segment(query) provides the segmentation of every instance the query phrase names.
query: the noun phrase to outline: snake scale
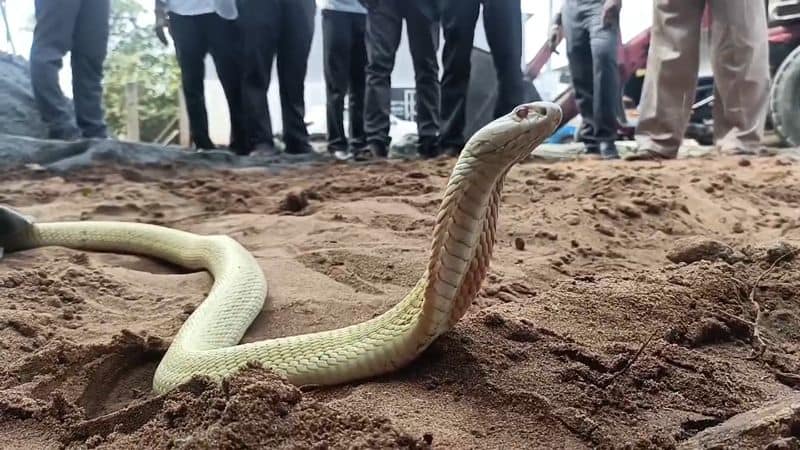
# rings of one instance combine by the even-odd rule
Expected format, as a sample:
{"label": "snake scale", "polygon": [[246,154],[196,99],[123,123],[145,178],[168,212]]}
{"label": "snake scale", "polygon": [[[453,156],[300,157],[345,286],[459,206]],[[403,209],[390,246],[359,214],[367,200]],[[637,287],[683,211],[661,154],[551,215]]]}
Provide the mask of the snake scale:
{"label": "snake scale", "polygon": [[486,125],[471,136],[454,165],[436,217],[428,263],[419,281],[399,303],[374,319],[337,329],[239,344],[242,337],[263,306],[267,295],[267,281],[255,258],[235,240],[224,235],[200,235],[152,224],[106,221],[37,222],[8,207],[0,207],[0,249],[10,252],[45,246],[59,246],[83,250],[139,254],[161,259],[194,270],[207,270],[215,279],[208,295],[181,326],[159,364],[153,379],[153,390],[158,393],[167,392],[196,375],[204,375],[218,381],[252,360],[285,376],[290,382],[299,385],[328,385],[344,383],[387,373],[408,364],[462,317],[475,297],[488,270],[493,248],[502,188],[506,174],[513,165],[527,157],[560,123],[562,110],[556,105],[545,101],[521,105]]}

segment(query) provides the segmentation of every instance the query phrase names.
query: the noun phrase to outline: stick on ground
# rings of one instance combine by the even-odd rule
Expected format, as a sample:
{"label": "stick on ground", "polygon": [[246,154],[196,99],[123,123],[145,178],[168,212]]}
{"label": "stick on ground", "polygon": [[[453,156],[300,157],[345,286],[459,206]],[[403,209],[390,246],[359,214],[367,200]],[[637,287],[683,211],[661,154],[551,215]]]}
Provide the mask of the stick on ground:
{"label": "stick on ground", "polygon": [[755,318],[753,322],[753,327],[752,338],[756,348],[754,355],[746,359],[752,360],[759,359],[765,353],[767,346],[761,335],[760,322],[763,316],[763,311],[760,305],[756,300],[756,292],[762,280],[775,269],[780,262],[796,254],[798,250],[793,250],[776,259],[768,269],[760,274],[753,285],[751,289],[748,297],[752,307],[755,312]]}
{"label": "stick on ground", "polygon": [[603,387],[608,387],[612,385],[615,380],[627,372],[632,365],[637,361],[643,352],[646,347],[647,347],[658,332],[658,330],[654,330],[646,340],[642,344],[634,356],[627,365],[620,370],[616,372],[602,382]]}

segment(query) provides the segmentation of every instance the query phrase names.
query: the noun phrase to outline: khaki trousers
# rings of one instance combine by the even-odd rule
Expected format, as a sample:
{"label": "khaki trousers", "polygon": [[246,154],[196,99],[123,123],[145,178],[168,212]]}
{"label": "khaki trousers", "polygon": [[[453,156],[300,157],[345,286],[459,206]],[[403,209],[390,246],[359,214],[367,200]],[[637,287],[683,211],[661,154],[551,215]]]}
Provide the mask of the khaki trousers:
{"label": "khaki trousers", "polygon": [[711,39],[712,70],[714,77],[714,101],[713,112],[715,145],[723,152],[756,151],[763,136],[767,111],[770,81],[766,13],[763,0],[654,0],[653,21],[646,73],[640,105],[640,121],[635,135],[639,148],[658,152],[673,158],[677,153],[694,103],[699,63],[701,21],[706,2],[710,5],[712,18]]}

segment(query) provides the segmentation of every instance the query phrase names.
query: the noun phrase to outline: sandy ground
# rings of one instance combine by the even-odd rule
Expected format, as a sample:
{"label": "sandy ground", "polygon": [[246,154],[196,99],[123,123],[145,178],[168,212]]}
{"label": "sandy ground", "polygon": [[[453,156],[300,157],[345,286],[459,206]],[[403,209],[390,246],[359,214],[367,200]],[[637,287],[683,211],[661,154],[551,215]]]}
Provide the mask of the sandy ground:
{"label": "sandy ground", "polygon": [[[140,257],[46,248],[7,255],[0,263],[0,438],[3,448],[497,448],[669,448],[733,415],[791,394],[800,373],[800,263],[787,256],[757,283],[770,265],[800,241],[800,170],[790,159],[770,157],[682,160],[663,164],[587,161],[550,164],[524,163],[513,169],[505,186],[495,257],[485,285],[467,316],[409,367],[390,376],[333,388],[299,391],[262,368],[252,367],[220,387],[198,380],[163,398],[150,392],[151,376],[171,337],[209,289],[211,277]],[[247,334],[246,341],[335,328],[367,319],[388,309],[411,288],[423,271],[435,212],[453,160],[296,169],[279,176],[267,176],[257,170],[222,172],[98,168],[61,177],[39,172],[11,172],[0,177],[0,200],[42,220],[107,219],[157,223],[199,233],[226,233],[237,239],[257,257],[271,285],[267,304]],[[755,311],[747,297],[752,291],[762,312],[757,328],[765,341],[764,354],[753,359]],[[790,425],[769,435],[752,437],[757,448],[798,428]]]}

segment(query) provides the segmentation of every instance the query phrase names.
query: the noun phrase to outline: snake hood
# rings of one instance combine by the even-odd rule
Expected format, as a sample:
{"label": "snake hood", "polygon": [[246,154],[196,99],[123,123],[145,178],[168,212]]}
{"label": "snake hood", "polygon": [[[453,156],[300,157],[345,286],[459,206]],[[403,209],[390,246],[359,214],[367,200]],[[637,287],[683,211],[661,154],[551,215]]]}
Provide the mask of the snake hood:
{"label": "snake hood", "polygon": [[529,157],[534,148],[554,132],[561,120],[562,112],[558,105],[544,101],[519,105],[508,113],[492,121],[473,134],[463,149],[454,167],[444,194],[434,229],[429,263],[424,278],[426,282],[423,297],[422,313],[419,322],[424,337],[418,341],[427,344],[453,326],[464,315],[477,294],[488,271],[494,245],[502,189],[506,174],[513,165]]}

